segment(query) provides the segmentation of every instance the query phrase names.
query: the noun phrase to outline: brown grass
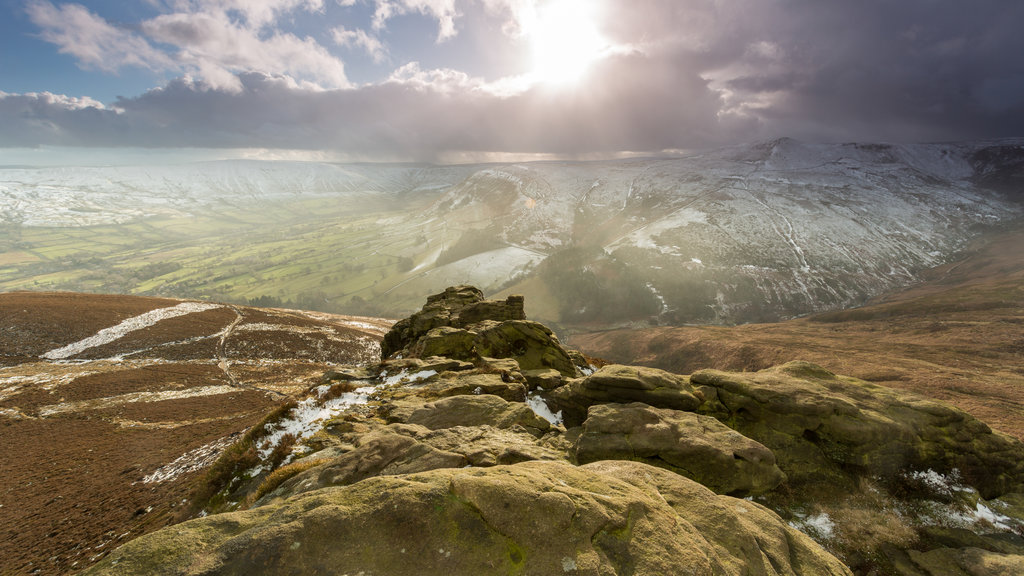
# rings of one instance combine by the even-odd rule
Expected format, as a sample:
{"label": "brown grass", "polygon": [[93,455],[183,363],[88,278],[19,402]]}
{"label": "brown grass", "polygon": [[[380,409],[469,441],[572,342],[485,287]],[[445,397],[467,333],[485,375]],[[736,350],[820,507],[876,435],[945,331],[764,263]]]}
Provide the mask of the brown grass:
{"label": "brown grass", "polygon": [[307,470],[327,462],[327,460],[321,459],[315,459],[311,460],[303,460],[286,465],[276,469],[265,478],[256,490],[247,496],[245,507],[250,507],[261,498],[274,490],[287,480]]}
{"label": "brown grass", "polygon": [[[260,462],[257,452],[260,439],[266,434],[266,426],[282,419],[292,410],[298,406],[295,400],[288,400],[271,412],[259,423],[249,429],[241,439],[229,447],[194,485],[190,499],[189,516],[193,516],[202,510],[213,511],[222,507],[229,499],[234,484],[241,474],[257,466]],[[278,463],[283,460],[287,453],[280,454],[280,447],[286,442],[282,441],[271,456],[271,462],[276,457]],[[288,447],[289,452],[295,440],[291,435],[291,442]]]}

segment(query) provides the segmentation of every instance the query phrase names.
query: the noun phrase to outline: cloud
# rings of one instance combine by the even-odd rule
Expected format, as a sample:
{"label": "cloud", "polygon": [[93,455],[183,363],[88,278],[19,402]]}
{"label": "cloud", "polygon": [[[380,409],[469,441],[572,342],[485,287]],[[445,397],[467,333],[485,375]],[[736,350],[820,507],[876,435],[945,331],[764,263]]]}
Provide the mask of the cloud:
{"label": "cloud", "polygon": [[42,38],[57,45],[60,51],[74,56],[81,65],[113,73],[124,67],[133,66],[164,72],[198,76],[208,87],[241,90],[236,73],[254,71],[287,75],[323,88],[340,88],[348,85],[343,62],[311,38],[282,32],[271,26],[280,15],[297,10],[316,11],[323,7],[322,0],[205,0],[173,3],[177,10],[137,23],[131,30],[113,25],[81,5],[67,4],[58,7],[44,0],[37,0],[26,6],[29,17],[40,29]]}
{"label": "cloud", "polygon": [[212,13],[177,13],[159,16],[142,23],[142,30],[154,41],[173,46],[178,50],[176,59],[185,70],[194,70],[214,88],[241,89],[241,85],[232,73],[238,71],[265,71],[306,80],[329,89],[348,86],[344,70],[344,64],[312,39],[276,32],[268,36],[262,36],[255,30],[230,19],[226,14]]}
{"label": "cloud", "polygon": [[310,12],[315,12],[324,9],[323,0],[199,0],[194,10],[181,10],[185,12],[195,12],[225,15],[233,12],[240,15],[248,27],[258,30],[265,27],[283,14],[291,13],[299,9]]}
{"label": "cloud", "polygon": [[455,20],[462,15],[456,8],[456,0],[374,0],[376,6],[373,21],[375,29],[380,30],[385,28],[388,20],[398,16],[415,12],[432,17],[438,21],[438,32],[437,41],[442,42],[456,36]]}
{"label": "cloud", "polygon": [[47,1],[32,1],[25,8],[32,22],[42,29],[40,36],[45,40],[58,46],[60,52],[75,57],[84,67],[113,72],[123,67],[132,66],[158,70],[173,68],[174,64],[170,58],[155,48],[144,38],[128,30],[114,26],[77,4],[68,4],[57,7]]}
{"label": "cloud", "polygon": [[335,43],[342,46],[361,49],[377,63],[383,63],[387,58],[387,50],[380,39],[367,33],[366,31],[361,29],[349,30],[342,26],[337,26],[331,30],[331,35]]}
{"label": "cloud", "polygon": [[[135,98],[123,98],[93,121],[77,121],[78,111],[56,103],[28,117],[12,107],[21,104],[16,97],[0,98],[0,114],[13,121],[15,128],[0,135],[0,145],[85,143],[97,146],[142,146],[304,149],[330,149],[363,159],[437,160],[453,153],[546,153],[570,156],[587,153],[613,154],[621,150],[655,150],[693,146],[712,138],[719,128],[715,116],[718,100],[695,73],[681,79],[667,62],[652,62],[637,54],[603,61],[593,73],[616,80],[585,92],[555,91],[536,85],[512,95],[502,94],[489,83],[454,70],[423,70],[417,65],[404,66],[387,82],[349,90],[312,90],[287,77],[253,73],[237,74],[240,90],[215,89],[199,81],[181,79]],[[59,132],[45,127],[46,120],[60,126]]]}
{"label": "cloud", "polygon": [[[1024,20],[1024,4],[982,0],[968,4],[927,0],[836,2],[804,0],[644,0],[597,0],[600,33],[618,47],[593,64],[576,87],[529,83],[523,75],[488,80],[459,68],[399,61],[383,81],[353,88],[345,80],[343,64],[316,42],[277,30],[266,15],[318,9],[319,2],[293,0],[267,3],[248,12],[211,0],[148,20],[133,30],[118,28],[78,8],[35,2],[33,18],[58,45],[80,50],[82,63],[168,67],[186,72],[161,88],[108,105],[50,94],[0,94],[0,146],[55,145],[200,147],[332,150],[355,160],[420,160],[530,154],[575,157],[702,147],[787,135],[808,140],[919,141],[1024,135],[1024,40],[1014,24]],[[381,27],[402,14],[423,14],[437,22],[438,39],[455,42],[459,18],[479,23],[483,14],[513,42],[523,42],[536,3],[529,0],[364,0]],[[386,49],[379,36],[333,23],[323,31],[337,43],[378,55]],[[137,46],[137,65],[115,49],[118,41]],[[173,48],[173,65],[148,52],[155,45]]]}

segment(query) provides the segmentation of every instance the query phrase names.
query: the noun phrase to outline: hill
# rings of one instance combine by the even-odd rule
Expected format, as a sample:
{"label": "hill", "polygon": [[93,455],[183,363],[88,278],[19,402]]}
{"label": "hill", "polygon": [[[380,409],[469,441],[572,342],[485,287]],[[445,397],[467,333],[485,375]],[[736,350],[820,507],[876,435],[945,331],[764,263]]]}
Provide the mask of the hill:
{"label": "hill", "polygon": [[670,325],[761,322],[853,306],[920,281],[922,271],[950,262],[978,236],[1015,220],[1024,210],[1017,188],[1024,150],[1019,140],[919,145],[813,144],[782,139],[670,158],[451,166],[249,162],[216,162],[177,166],[77,168],[0,168],[0,290],[63,290],[183,297],[391,317],[402,317],[416,310],[422,295],[468,281],[490,293],[526,295],[534,317],[556,326],[600,325],[606,327],[639,321]]}
{"label": "hill", "polygon": [[619,362],[627,361],[683,373],[709,368],[737,371],[754,371],[794,360],[812,361],[834,371],[946,401],[978,416],[1000,430],[1024,439],[1024,349],[1024,233],[1018,229],[976,246],[966,258],[923,273],[927,280],[909,289],[877,300],[866,306],[770,324],[751,324],[728,327],[697,326],[624,329],[576,334],[571,337],[572,344],[593,355]]}
{"label": "hill", "polygon": [[591,364],[583,355],[564,348],[545,325],[526,319],[522,297],[487,301],[476,287],[456,286],[429,297],[420,311],[396,323],[383,338],[381,362],[336,368],[303,398],[252,429],[214,464],[195,497],[200,517],[139,537],[111,552],[85,575],[319,573],[406,576],[465,574],[750,575],[850,576],[857,575],[931,576],[1017,574],[1024,569],[1024,443],[992,429],[969,414],[935,400],[834,373],[808,362],[792,362],[756,372],[697,371],[687,377],[647,367]]}
{"label": "hill", "polygon": [[185,514],[193,483],[228,446],[286,401],[313,386],[330,365],[371,361],[379,356],[379,339],[389,325],[387,321],[166,299],[62,293],[0,293],[0,527],[0,574],[65,574],[87,567],[120,543],[171,523]]}

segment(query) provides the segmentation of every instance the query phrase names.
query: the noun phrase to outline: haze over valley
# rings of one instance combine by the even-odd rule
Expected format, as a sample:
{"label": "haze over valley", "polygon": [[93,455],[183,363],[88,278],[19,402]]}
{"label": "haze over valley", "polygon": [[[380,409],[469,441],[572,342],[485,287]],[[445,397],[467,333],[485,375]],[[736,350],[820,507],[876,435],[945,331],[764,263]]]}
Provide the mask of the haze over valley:
{"label": "haze over valley", "polygon": [[456,283],[473,283],[489,293],[527,294],[531,316],[560,325],[648,322],[660,324],[761,322],[852,306],[919,281],[922,270],[950,262],[976,238],[1010,224],[1022,214],[1021,196],[1006,192],[1024,157],[1021,141],[920,145],[818,145],[783,139],[663,159],[442,166],[251,161],[226,161],[164,166],[0,168],[2,240],[0,256],[0,289],[64,290],[186,297],[392,317],[408,314],[424,295]]}

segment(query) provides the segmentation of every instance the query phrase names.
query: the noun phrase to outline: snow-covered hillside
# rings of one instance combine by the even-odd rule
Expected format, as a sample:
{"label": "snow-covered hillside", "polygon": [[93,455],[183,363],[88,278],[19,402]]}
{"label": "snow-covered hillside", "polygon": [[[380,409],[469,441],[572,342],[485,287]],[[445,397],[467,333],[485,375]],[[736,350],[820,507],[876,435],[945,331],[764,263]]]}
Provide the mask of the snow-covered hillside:
{"label": "snow-covered hillside", "polygon": [[318,197],[336,198],[353,203],[372,202],[381,198],[446,188],[466,178],[467,168],[412,165],[337,164],[281,161],[277,162],[237,160],[166,166],[145,166],[14,168],[0,169],[0,222],[18,222],[26,226],[83,226],[126,222],[137,218],[158,215],[185,215],[198,213],[211,207]]}
{"label": "snow-covered hillside", "polygon": [[[333,294],[327,289],[322,296],[342,312],[351,298],[376,303],[380,312],[402,313],[423,294],[453,283],[473,283],[488,291],[520,291],[539,307],[541,319],[551,322],[584,322],[594,317],[634,320],[656,316],[661,322],[738,322],[766,320],[849,306],[917,281],[922,270],[950,261],[982,232],[1022,216],[1019,187],[1024,159],[1024,141],[911,145],[858,144],[820,145],[782,139],[673,158],[434,167],[427,166],[235,161],[164,167],[0,169],[0,218],[10,226],[86,226],[192,214],[227,206],[274,212],[290,202],[325,199],[373,213],[378,233],[362,231],[340,238],[329,256],[353,280]],[[259,269],[259,260],[247,259],[244,265],[265,294],[283,294]],[[231,288],[240,286],[245,275],[233,263]],[[301,272],[315,275],[324,265],[319,261]],[[321,225],[343,229],[351,223],[336,220]],[[303,244],[304,253],[318,250],[316,242]]]}

